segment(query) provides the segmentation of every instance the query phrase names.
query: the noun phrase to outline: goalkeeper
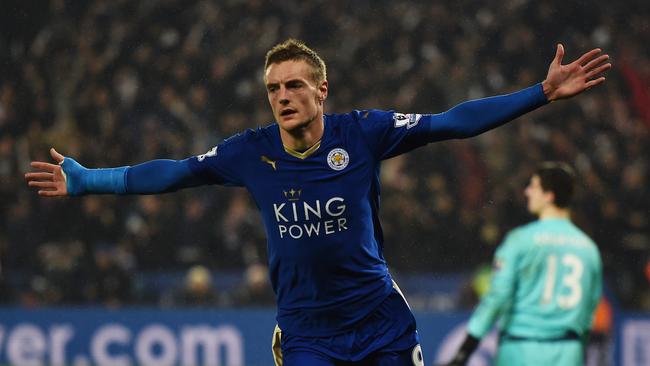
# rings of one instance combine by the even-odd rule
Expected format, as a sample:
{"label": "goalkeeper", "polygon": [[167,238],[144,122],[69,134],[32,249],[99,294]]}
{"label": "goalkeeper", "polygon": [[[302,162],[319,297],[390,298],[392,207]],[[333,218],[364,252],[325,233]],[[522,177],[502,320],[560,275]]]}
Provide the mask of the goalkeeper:
{"label": "goalkeeper", "polygon": [[529,212],[538,216],[538,220],[511,231],[496,252],[493,264],[493,275],[489,291],[484,296],[468,322],[466,339],[449,365],[458,366],[465,364],[483,336],[487,333],[499,317],[501,321],[499,328],[500,336],[495,365],[534,365],[575,366],[584,364],[584,352],[594,312],[602,293],[602,266],[599,251],[593,241],[570,221],[569,203],[574,190],[574,173],[566,164],[551,162],[541,165],[531,179],[525,190]]}

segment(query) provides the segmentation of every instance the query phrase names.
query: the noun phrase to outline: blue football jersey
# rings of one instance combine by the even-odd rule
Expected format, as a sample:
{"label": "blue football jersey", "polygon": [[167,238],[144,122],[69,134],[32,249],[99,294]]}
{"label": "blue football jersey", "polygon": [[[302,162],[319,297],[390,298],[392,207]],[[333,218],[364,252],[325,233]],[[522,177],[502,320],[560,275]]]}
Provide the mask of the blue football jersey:
{"label": "blue football jersey", "polygon": [[244,132],[227,139],[207,153],[190,159],[189,164],[194,174],[207,183],[247,187],[262,215],[268,241],[269,267],[271,282],[277,298],[277,320],[281,330],[298,335],[325,336],[340,333],[362,320],[391,293],[392,283],[383,254],[383,237],[378,215],[380,197],[379,170],[381,161],[435,140],[425,122],[431,115],[408,114],[371,110],[338,115],[324,115],[324,133],[320,142],[302,153],[283,147],[278,124]]}

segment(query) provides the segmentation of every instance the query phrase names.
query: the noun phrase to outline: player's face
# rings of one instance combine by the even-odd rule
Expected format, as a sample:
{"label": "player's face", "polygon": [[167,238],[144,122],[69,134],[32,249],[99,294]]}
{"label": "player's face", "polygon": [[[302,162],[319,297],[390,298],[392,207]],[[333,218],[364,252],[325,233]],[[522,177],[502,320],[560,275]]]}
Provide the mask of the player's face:
{"label": "player's face", "polygon": [[327,95],[327,80],[317,83],[313,78],[312,66],[304,61],[286,61],[272,64],[266,69],[265,76],[266,87],[269,100],[275,119],[283,130],[290,132],[309,127],[312,121],[319,120],[323,113],[323,102]]}
{"label": "player's face", "polygon": [[527,199],[527,207],[529,212],[536,215],[540,214],[544,208],[552,202],[552,193],[546,192],[543,190],[539,176],[533,175],[531,178],[529,183],[524,192]]}

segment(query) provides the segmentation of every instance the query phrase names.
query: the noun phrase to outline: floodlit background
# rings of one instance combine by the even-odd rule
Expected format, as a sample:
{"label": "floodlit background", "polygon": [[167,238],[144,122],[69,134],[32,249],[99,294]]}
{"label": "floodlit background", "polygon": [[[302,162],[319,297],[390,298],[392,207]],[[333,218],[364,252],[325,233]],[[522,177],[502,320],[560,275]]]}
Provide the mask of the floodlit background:
{"label": "floodlit background", "polygon": [[[265,233],[254,204],[243,189],[206,187],[157,196],[95,196],[65,199],[40,199],[22,180],[31,160],[48,160],[51,145],[89,167],[123,166],[157,158],[179,159],[200,154],[236,132],[273,122],[262,81],[264,55],[271,46],[289,37],[303,39],[327,61],[330,93],[325,105],[327,114],[370,108],[435,114],[467,99],[511,92],[543,80],[558,42],[565,44],[567,62],[598,46],[611,55],[613,66],[605,84],[572,100],[555,103],[473,139],[437,143],[383,163],[382,214],[388,264],[418,315],[427,365],[434,363],[485,289],[492,254],[507,231],[532,219],[526,212],[523,189],[536,164],[544,160],[565,160],[578,170],[581,185],[574,205],[575,222],[597,241],[604,260],[606,299],[599,317],[600,344],[591,348],[590,364],[650,365],[650,80],[650,6],[647,1],[317,1],[54,0],[46,1],[3,0],[0,4],[0,332],[0,364],[39,360],[47,364],[174,364],[237,365],[270,364],[270,340],[273,324],[273,295],[267,282]],[[488,362],[494,345],[484,341],[485,349],[474,362]],[[205,351],[192,352],[201,343]]]}

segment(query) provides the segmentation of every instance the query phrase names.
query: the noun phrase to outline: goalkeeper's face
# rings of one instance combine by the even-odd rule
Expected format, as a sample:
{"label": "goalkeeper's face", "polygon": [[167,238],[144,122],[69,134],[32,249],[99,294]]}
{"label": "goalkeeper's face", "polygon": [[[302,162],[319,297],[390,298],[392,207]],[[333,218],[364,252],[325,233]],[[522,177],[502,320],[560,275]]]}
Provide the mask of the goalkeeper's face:
{"label": "goalkeeper's face", "polygon": [[323,108],[323,103],[327,95],[327,80],[317,81],[313,79],[314,71],[309,64],[301,60],[290,60],[269,65],[265,72],[265,80],[268,98],[276,121],[284,131],[292,132],[311,127],[313,121],[322,122]]}
{"label": "goalkeeper's face", "polygon": [[551,192],[544,191],[543,186],[542,188],[540,177],[536,175],[533,175],[530,180],[528,185],[525,189],[525,195],[527,199],[527,207],[529,212],[538,216],[539,216],[544,209],[553,203],[553,193]]}

